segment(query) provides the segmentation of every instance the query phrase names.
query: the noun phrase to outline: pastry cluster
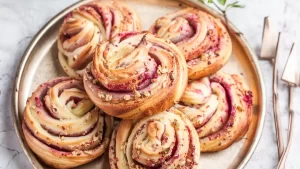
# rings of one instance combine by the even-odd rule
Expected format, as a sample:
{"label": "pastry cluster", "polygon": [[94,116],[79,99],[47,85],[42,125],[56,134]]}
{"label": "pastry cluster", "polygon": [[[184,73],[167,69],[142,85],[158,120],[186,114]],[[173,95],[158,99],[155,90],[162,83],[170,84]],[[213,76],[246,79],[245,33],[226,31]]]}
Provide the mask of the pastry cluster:
{"label": "pastry cluster", "polygon": [[111,169],[162,168],[178,168],[195,169],[199,167],[200,152],[214,152],[223,150],[242,138],[247,132],[251,122],[252,108],[252,94],[240,77],[219,71],[229,59],[232,49],[231,40],[229,34],[221,21],[206,13],[194,8],[188,8],[180,10],[157,19],[148,31],[142,31],[140,19],[135,11],[119,1],[94,1],[77,8],[66,16],[60,28],[57,41],[58,49],[58,57],[62,67],[69,77],[58,77],[41,84],[28,99],[24,112],[23,131],[27,144],[36,155],[49,166],[56,168],[72,168],[90,162],[108,151]]}

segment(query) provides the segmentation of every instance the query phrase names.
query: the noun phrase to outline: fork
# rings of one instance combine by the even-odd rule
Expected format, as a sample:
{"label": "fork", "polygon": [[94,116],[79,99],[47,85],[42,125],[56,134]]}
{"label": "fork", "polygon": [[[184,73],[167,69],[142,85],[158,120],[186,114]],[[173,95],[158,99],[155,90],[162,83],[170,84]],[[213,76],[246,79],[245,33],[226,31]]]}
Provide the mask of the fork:
{"label": "fork", "polygon": [[289,111],[289,118],[288,133],[288,137],[287,146],[280,159],[277,169],[283,169],[284,167],[285,162],[287,158],[288,153],[290,149],[292,140],[293,132],[293,122],[294,118],[293,101],[293,90],[296,85],[299,85],[300,81],[299,76],[297,72],[297,65],[296,52],[296,48],[295,44],[293,44],[289,57],[285,66],[283,74],[281,79],[286,82],[288,83],[289,93],[289,107],[288,105]]}
{"label": "fork", "polygon": [[264,27],[262,43],[261,51],[260,55],[260,59],[265,60],[269,60],[273,65],[273,105],[274,119],[276,131],[276,135],[278,150],[278,158],[280,159],[281,155],[282,155],[284,150],[282,132],[281,122],[279,118],[280,116],[279,110],[278,107],[278,94],[277,90],[278,80],[278,73],[276,61],[278,57],[279,53],[280,39],[280,34],[279,32],[278,39],[276,39],[276,34],[274,34],[272,24],[271,26],[271,21],[270,17],[265,17],[264,23]]}

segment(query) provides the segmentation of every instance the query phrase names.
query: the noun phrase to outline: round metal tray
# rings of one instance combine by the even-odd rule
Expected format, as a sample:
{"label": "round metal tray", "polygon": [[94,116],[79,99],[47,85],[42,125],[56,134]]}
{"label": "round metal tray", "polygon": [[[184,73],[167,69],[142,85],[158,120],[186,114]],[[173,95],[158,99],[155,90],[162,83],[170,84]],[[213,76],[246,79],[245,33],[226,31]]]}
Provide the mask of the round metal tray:
{"label": "round metal tray", "polygon": [[[63,21],[63,17],[72,10],[89,1],[80,1],[64,10],[49,21],[39,32],[32,41],[25,52],[16,77],[15,84],[15,89],[13,95],[13,110],[14,124],[16,132],[24,151],[34,168],[49,168],[38,159],[29,148],[25,141],[21,126],[23,118],[23,111],[25,107],[27,98],[30,96],[32,91],[41,83],[58,76],[66,76],[61,68],[57,58],[57,47],[56,43],[59,27]],[[233,50],[232,57],[223,69],[225,72],[232,73],[241,74],[248,84],[253,93],[253,101],[254,105],[253,112],[253,119],[249,130],[247,134],[244,138],[227,149],[223,151],[215,153],[202,153],[199,168],[220,169],[232,168],[233,169],[244,167],[251,157],[259,141],[261,135],[265,116],[266,96],[262,77],[255,54],[248,44],[242,34],[231,33],[233,45]],[[141,1],[131,0],[125,0],[128,5],[135,9],[142,19],[143,29],[147,30],[156,19],[170,12],[189,6],[195,7],[207,12],[220,19],[224,22],[224,18],[212,9],[207,6],[200,3],[195,0],[183,0],[179,1],[171,0],[145,0]],[[79,167],[81,169],[105,169],[109,168],[107,153],[92,162]],[[229,22],[229,28],[234,32],[240,32]]]}

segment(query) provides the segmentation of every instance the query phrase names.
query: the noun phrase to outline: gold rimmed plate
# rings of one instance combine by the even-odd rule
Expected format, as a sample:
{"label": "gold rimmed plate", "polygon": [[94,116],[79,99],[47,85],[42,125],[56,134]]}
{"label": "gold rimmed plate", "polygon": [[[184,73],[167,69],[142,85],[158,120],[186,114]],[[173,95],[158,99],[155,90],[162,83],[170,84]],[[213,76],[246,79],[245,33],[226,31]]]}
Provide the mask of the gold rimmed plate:
{"label": "gold rimmed plate", "polygon": [[[233,52],[231,58],[222,70],[229,73],[240,74],[245,79],[253,93],[253,116],[250,128],[246,136],[238,142],[234,144],[226,150],[215,153],[201,153],[200,168],[220,169],[218,168],[230,169],[243,168],[250,159],[260,139],[264,122],[266,103],[266,95],[263,82],[262,75],[259,68],[257,59],[255,54],[243,36],[243,35],[233,32],[240,32],[229,22],[230,35],[233,45]],[[38,33],[29,45],[24,55],[21,63],[19,67],[15,82],[15,89],[13,95],[13,113],[15,129],[24,151],[34,168],[42,169],[43,168],[49,168],[36,157],[26,144],[22,130],[23,111],[25,107],[27,98],[30,96],[32,91],[40,84],[48,80],[58,76],[66,76],[59,64],[57,56],[57,46],[56,42],[59,28],[63,21],[65,15],[75,8],[90,1],[80,1],[64,10],[49,21]],[[146,0],[142,1],[132,0],[124,0],[128,5],[136,10],[142,19],[143,30],[147,30],[156,19],[166,14],[188,6],[195,7],[207,12],[223,21],[225,20],[220,14],[207,6],[194,0]],[[76,168],[81,169],[109,169],[107,153],[92,162]]]}

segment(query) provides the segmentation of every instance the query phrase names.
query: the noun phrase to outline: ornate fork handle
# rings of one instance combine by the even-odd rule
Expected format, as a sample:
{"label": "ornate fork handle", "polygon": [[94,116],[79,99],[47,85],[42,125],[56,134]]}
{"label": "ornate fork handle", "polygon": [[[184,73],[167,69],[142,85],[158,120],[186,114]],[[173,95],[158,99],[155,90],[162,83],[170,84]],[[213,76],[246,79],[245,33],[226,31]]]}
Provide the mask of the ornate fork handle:
{"label": "ornate fork handle", "polygon": [[276,60],[274,59],[272,59],[273,67],[274,68],[273,72],[273,104],[274,118],[276,131],[276,135],[278,148],[278,158],[280,159],[284,151],[283,139],[282,132],[281,122],[279,118],[280,116],[278,106],[278,94],[277,90],[278,80],[278,72],[276,64]]}
{"label": "ornate fork handle", "polygon": [[293,85],[291,84],[289,84],[289,117],[288,134],[288,139],[287,146],[280,159],[277,169],[283,169],[284,167],[285,162],[287,158],[289,150],[290,150],[293,134],[293,125],[294,117],[293,102],[292,97],[293,99]]}

